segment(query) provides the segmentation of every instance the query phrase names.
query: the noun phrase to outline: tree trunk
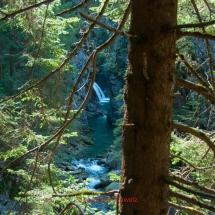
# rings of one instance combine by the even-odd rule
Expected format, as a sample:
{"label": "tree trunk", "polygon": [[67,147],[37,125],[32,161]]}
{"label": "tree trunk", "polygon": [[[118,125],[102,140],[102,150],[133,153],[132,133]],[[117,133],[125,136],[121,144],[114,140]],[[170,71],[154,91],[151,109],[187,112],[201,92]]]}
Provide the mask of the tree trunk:
{"label": "tree trunk", "polygon": [[[14,54],[13,52],[13,48],[11,44],[9,47],[9,70],[10,82],[9,80],[10,87],[9,85],[10,89],[9,94],[11,97],[13,94],[14,83],[13,82],[14,70],[14,66],[13,57],[14,59],[13,54]],[[14,33],[10,32],[9,37],[10,37],[10,41],[13,41],[13,34]]]}
{"label": "tree trunk", "polygon": [[167,213],[168,187],[163,181],[163,176],[168,175],[169,163],[169,152],[172,118],[172,99],[174,84],[174,70],[175,54],[176,32],[165,32],[165,26],[171,26],[176,25],[177,5],[177,0],[131,0],[132,7],[131,12],[131,17],[130,34],[136,36],[130,39],[129,58],[129,65],[128,72],[126,76],[126,85],[124,93],[125,108],[124,121],[122,126],[123,134],[123,152],[122,171],[119,204],[119,208],[120,214],[125,215],[141,214],[142,215],[158,215]]}
{"label": "tree trunk", "polygon": [[0,38],[0,82],[3,78],[2,65],[3,61],[2,63],[2,41]]}

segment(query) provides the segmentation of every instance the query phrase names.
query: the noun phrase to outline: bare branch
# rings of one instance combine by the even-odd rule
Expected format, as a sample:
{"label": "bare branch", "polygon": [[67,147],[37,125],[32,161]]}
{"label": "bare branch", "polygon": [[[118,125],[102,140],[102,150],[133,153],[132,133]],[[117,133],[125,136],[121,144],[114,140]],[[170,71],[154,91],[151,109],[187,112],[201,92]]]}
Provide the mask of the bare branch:
{"label": "bare branch", "polygon": [[194,169],[198,171],[199,171],[212,168],[215,167],[215,165],[204,167],[198,167],[194,166],[194,165],[184,158],[176,154],[171,153],[169,154],[173,157],[176,157],[182,160]]}
{"label": "bare branch", "polygon": [[36,61],[39,55],[39,53],[41,49],[42,43],[44,38],[45,26],[46,21],[48,13],[48,9],[49,5],[48,3],[46,7],[45,15],[42,27],[41,37],[39,41],[39,44],[36,55],[34,59],[33,64],[30,71],[30,75],[33,80],[33,72]]}
{"label": "bare branch", "polygon": [[202,212],[190,207],[186,207],[181,205],[176,204],[172,202],[168,202],[168,205],[171,207],[181,210],[189,212],[192,214],[194,213],[198,215],[206,215],[206,214]]}
{"label": "bare branch", "polygon": [[174,29],[191,28],[200,28],[215,24],[215,20],[214,20],[212,21],[211,21],[199,23],[191,24],[193,23],[189,24],[178,25],[170,27],[168,28],[171,29],[171,30]]}
{"label": "bare branch", "polygon": [[196,198],[183,195],[170,190],[169,193],[170,196],[173,197],[180,199],[192,204],[199,206],[200,208],[204,208],[211,211],[215,212],[215,208],[213,206],[209,205],[208,205],[197,200],[196,199]]}
{"label": "bare branch", "polygon": [[191,128],[188,126],[183,124],[179,124],[173,123],[173,129],[175,129],[183,131],[191,134],[199,138],[205,142],[209,146],[211,150],[215,153],[215,146],[213,142],[212,142],[208,136],[208,135],[201,131],[193,128]]}
{"label": "bare branch", "polygon": [[106,192],[91,191],[89,190],[82,190],[82,191],[74,193],[68,194],[53,194],[52,197],[58,197],[62,198],[65,197],[71,197],[83,195],[101,195],[113,197],[116,193],[119,193],[119,190],[113,190]]}
{"label": "bare branch", "polygon": [[71,207],[73,205],[75,205],[78,209],[80,211],[81,215],[85,215],[85,213],[83,209],[82,209],[80,205],[72,201],[68,204],[67,205],[59,214],[59,215],[63,215],[65,211]]}
{"label": "bare branch", "polygon": [[215,105],[215,96],[212,90],[208,91],[204,86],[198,85],[195,84],[189,81],[179,78],[176,81],[176,86],[183,86],[198,93],[202,95],[206,98],[214,105]]}
{"label": "bare branch", "polygon": [[212,11],[208,2],[206,1],[208,0],[203,0],[207,7],[209,11],[210,15],[210,19],[211,19]]}
{"label": "bare branch", "polygon": [[215,199],[215,195],[206,193],[199,191],[188,188],[181,185],[175,182],[170,180],[167,177],[166,179],[165,177],[164,182],[175,187],[188,193],[189,193],[200,196],[200,197],[208,199]]}
{"label": "bare branch", "polygon": [[[209,59],[209,67],[211,75],[211,79],[212,85],[214,90],[215,88],[215,83],[213,71],[213,61],[211,51],[210,44],[208,40],[209,39],[205,39],[206,48]],[[193,5],[195,11],[199,21],[202,25],[202,22],[203,24],[201,16],[198,9],[195,1],[194,0],[190,0],[192,5]],[[200,27],[202,28],[203,33],[206,33],[205,28],[205,26]],[[215,21],[210,21],[213,22]]]}
{"label": "bare branch", "polygon": [[124,36],[128,37],[129,38],[133,36],[131,35],[126,33],[120,30],[118,30],[107,25],[92,18],[83,14],[84,13],[80,13],[81,17],[82,17],[90,21],[95,23],[108,30],[121,35]]}
{"label": "bare branch", "polygon": [[21,13],[23,13],[23,12],[31,9],[36,8],[43,4],[49,3],[55,0],[47,0],[42,2],[41,2],[30,6],[19,10],[9,14],[7,14],[2,18],[0,20],[1,21],[8,19],[9,17],[13,17]]}
{"label": "bare branch", "polygon": [[197,182],[187,180],[181,177],[180,177],[172,174],[168,176],[169,179],[174,180],[187,185],[192,186],[207,193],[209,193],[215,195],[215,190],[204,186],[199,185]]}
{"label": "bare branch", "polygon": [[91,69],[87,68],[88,74],[85,82],[77,91],[76,89],[76,93],[82,90],[90,80],[89,77],[90,79],[90,70]]}
{"label": "bare branch", "polygon": [[192,74],[194,75],[199,82],[200,83],[207,88],[208,88],[209,84],[208,86],[208,83],[203,80],[202,79],[198,74],[192,67],[188,62],[189,61],[185,60],[184,55],[178,52],[178,55],[186,67],[191,73]]}
{"label": "bare branch", "polygon": [[60,16],[67,13],[71,12],[81,7],[90,1],[88,0],[83,0],[82,2],[75,6],[69,9],[63,11],[55,15],[56,16]]}
{"label": "bare branch", "polygon": [[185,32],[187,31],[184,32],[180,31],[179,34],[180,38],[182,36],[190,36],[206,39],[215,40],[215,35],[213,35],[208,33],[194,32]]}

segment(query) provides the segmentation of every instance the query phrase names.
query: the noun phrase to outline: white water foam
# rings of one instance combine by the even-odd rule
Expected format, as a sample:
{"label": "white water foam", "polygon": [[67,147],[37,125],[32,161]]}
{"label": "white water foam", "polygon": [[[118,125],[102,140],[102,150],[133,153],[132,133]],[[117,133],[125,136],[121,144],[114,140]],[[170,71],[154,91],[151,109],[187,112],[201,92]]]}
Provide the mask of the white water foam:
{"label": "white water foam", "polygon": [[109,102],[110,100],[110,98],[106,97],[105,96],[103,92],[99,86],[96,82],[94,82],[93,87],[99,100],[99,102]]}

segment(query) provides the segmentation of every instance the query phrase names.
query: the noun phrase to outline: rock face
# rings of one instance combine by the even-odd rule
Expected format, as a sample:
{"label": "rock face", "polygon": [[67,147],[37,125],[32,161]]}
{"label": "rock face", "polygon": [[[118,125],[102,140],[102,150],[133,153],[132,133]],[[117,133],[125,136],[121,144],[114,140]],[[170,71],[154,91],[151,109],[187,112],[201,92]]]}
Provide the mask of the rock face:
{"label": "rock face", "polygon": [[[4,211],[9,211],[14,205],[17,202],[12,200],[9,197],[8,192],[5,193],[1,195],[0,196],[0,214],[2,215],[4,215],[9,214]],[[21,210],[20,206],[17,206],[16,209],[18,211],[20,211],[20,215],[21,214]],[[19,214],[19,212],[17,213],[15,214]],[[14,211],[13,209],[12,212]]]}
{"label": "rock face", "polygon": [[110,104],[111,108],[107,115],[107,119],[109,123],[114,124],[115,124],[116,120],[123,117],[123,113],[121,113],[120,114],[119,109],[123,104],[123,100],[121,96],[121,99],[119,95],[122,94],[122,90],[124,85],[124,81],[122,78],[115,75],[111,74],[109,78],[109,87],[111,95],[110,98]]}
{"label": "rock face", "polygon": [[[104,115],[104,112],[100,104],[94,99],[90,99],[86,106],[86,112],[87,118],[96,117],[101,116],[99,115]],[[92,98],[94,95],[93,93]]]}

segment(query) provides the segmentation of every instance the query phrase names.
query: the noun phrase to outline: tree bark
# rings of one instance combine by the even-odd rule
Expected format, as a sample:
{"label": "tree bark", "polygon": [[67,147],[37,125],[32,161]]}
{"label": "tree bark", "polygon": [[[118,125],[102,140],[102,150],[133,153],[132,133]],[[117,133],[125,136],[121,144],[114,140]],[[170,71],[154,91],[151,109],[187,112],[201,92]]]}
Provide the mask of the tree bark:
{"label": "tree bark", "polygon": [[0,38],[0,82],[3,78],[2,65],[3,61],[2,63],[2,41]]}
{"label": "tree bark", "polygon": [[14,95],[13,94],[13,92],[14,84],[12,79],[14,74],[14,70],[13,59],[13,52],[11,47],[9,47],[9,56],[10,54],[9,59],[9,69],[10,73],[9,71],[10,81],[10,89],[9,93],[10,91],[10,96]]}
{"label": "tree bark", "polygon": [[130,38],[129,59],[129,65],[128,72],[126,76],[126,85],[124,93],[125,109],[124,118],[124,122],[122,126],[123,138],[123,152],[122,171],[119,204],[119,210],[120,214],[125,215],[141,214],[142,215],[153,215],[166,214],[168,206],[168,185],[165,184],[162,179],[164,175],[168,175],[169,161],[169,152],[170,138],[172,126],[172,102],[174,83],[174,72],[176,33],[175,31],[167,32],[165,26],[172,26],[176,25],[177,4],[177,0],[131,0],[131,22],[129,34],[134,36]]}

